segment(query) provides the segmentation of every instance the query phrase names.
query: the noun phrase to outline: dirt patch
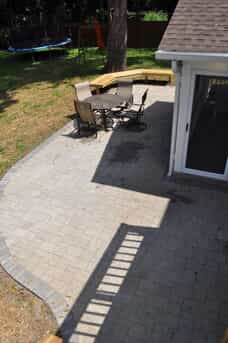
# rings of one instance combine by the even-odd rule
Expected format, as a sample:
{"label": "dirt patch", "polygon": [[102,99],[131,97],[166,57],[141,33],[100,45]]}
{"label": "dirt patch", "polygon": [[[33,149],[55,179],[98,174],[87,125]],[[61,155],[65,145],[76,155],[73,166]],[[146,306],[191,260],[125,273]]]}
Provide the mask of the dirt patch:
{"label": "dirt patch", "polygon": [[37,297],[19,285],[0,267],[0,343],[38,343],[40,340],[48,335],[56,332],[57,324],[55,319],[48,306],[45,304]]}

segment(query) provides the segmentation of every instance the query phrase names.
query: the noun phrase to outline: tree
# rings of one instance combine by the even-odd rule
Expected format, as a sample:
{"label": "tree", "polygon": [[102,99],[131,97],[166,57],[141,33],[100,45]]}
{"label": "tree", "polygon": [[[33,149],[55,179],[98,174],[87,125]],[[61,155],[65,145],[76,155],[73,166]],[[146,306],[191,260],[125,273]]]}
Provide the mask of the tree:
{"label": "tree", "polygon": [[43,7],[43,14],[45,19],[44,21],[44,25],[49,35],[50,33],[53,38],[55,37],[57,38],[65,36],[64,35],[64,30],[65,10],[65,4],[64,0],[44,0],[42,1]]}
{"label": "tree", "polygon": [[106,67],[106,72],[113,72],[118,71],[125,70],[127,65],[127,0],[108,0],[109,30],[107,44],[107,53],[108,57]]}

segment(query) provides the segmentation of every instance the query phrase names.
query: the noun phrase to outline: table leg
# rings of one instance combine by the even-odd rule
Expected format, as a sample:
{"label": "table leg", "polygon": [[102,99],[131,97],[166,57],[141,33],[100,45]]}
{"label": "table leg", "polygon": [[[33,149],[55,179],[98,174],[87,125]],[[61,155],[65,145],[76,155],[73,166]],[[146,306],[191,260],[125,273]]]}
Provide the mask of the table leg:
{"label": "table leg", "polygon": [[104,127],[104,130],[107,131],[108,131],[107,126],[107,119],[106,114],[104,109],[102,112],[102,119]]}

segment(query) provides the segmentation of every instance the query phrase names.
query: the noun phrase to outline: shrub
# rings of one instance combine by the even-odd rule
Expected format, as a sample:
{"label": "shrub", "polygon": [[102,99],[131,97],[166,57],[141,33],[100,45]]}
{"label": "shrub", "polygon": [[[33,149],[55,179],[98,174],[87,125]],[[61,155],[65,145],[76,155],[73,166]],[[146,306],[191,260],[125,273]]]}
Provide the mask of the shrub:
{"label": "shrub", "polygon": [[147,12],[144,16],[143,20],[146,21],[168,21],[168,13],[163,11],[151,11]]}

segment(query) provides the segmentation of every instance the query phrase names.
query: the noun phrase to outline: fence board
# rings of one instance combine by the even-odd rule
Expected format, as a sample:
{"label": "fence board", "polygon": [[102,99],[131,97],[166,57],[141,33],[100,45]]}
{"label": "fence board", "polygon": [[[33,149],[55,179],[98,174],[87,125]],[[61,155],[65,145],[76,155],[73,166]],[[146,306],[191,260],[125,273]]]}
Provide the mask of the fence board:
{"label": "fence board", "polygon": [[[159,45],[168,23],[166,22],[128,22],[128,48],[152,48],[156,49]],[[90,46],[97,46],[95,30],[94,25],[82,25],[80,28],[81,46],[89,47]],[[72,37],[73,45],[74,47],[78,47],[79,41],[79,24],[66,24],[66,30],[70,32]],[[108,29],[106,24],[102,25],[101,26],[105,43],[107,39],[107,33]]]}

